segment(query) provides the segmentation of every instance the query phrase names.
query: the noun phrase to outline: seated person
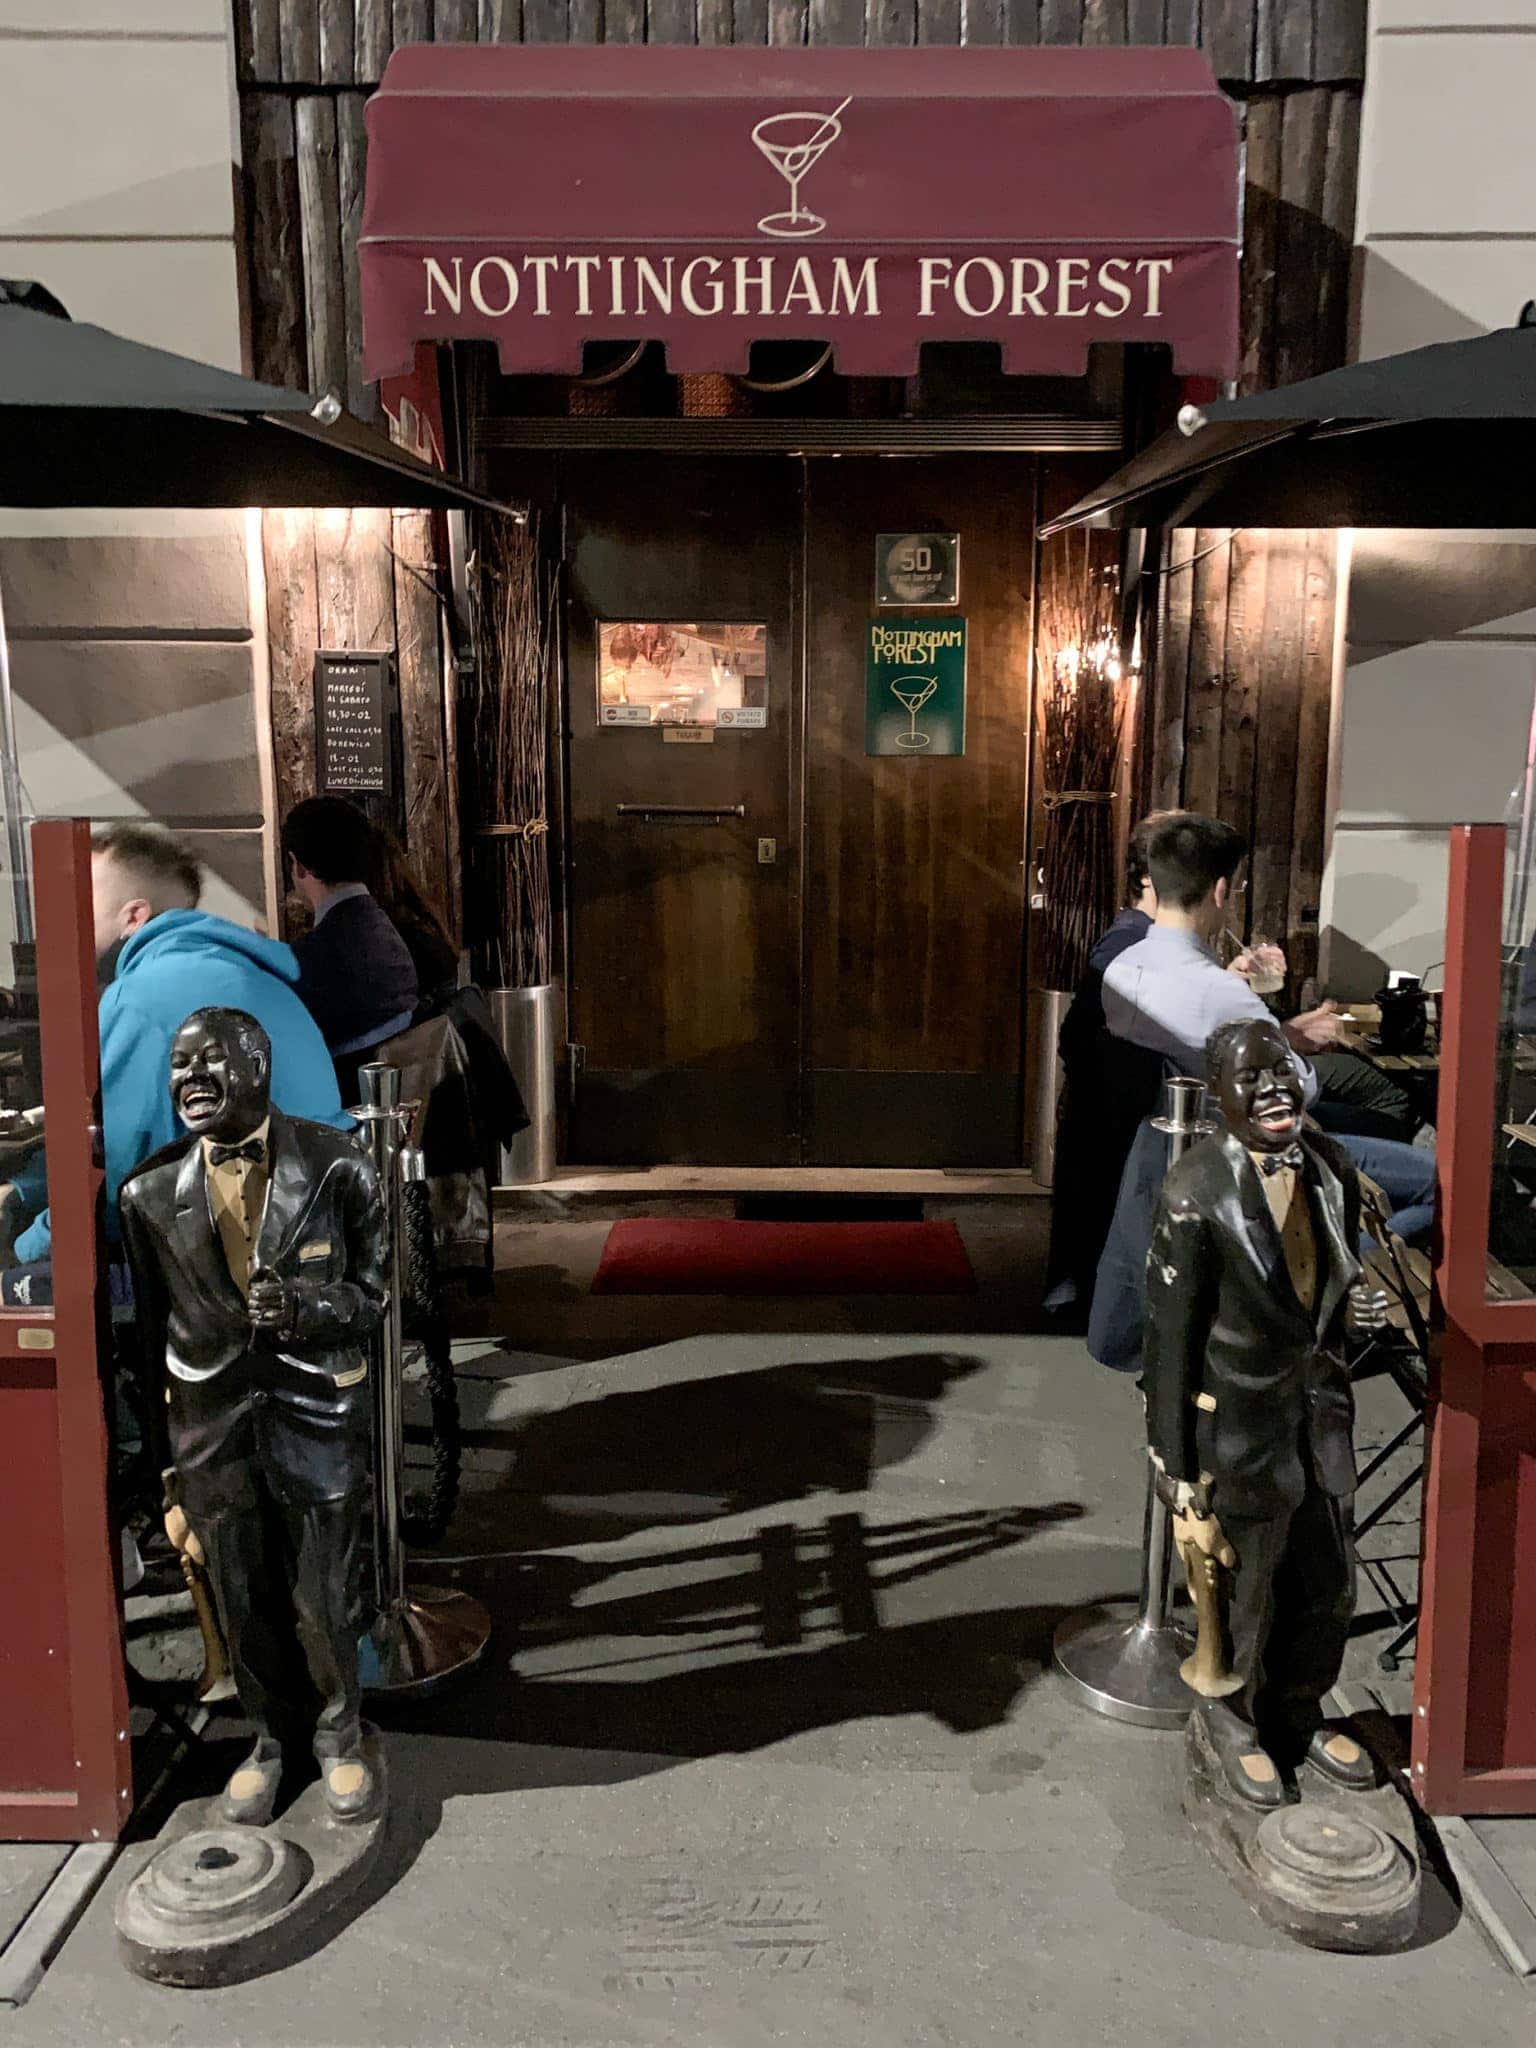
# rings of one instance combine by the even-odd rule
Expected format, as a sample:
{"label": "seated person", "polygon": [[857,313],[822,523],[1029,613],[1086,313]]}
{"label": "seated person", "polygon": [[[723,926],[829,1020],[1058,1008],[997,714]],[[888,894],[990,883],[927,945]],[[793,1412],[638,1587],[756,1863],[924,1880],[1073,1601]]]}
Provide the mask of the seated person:
{"label": "seated person", "polygon": [[[1148,866],[1148,849],[1153,831],[1180,813],[1152,812],[1131,830],[1127,851],[1128,902],[1091,952],[1089,972],[1076,994],[1061,1031],[1059,1050],[1064,1070],[1045,1306],[1052,1314],[1090,1300],[1098,1264],[1107,1240],[1123,1171],[1142,1119],[1160,1109],[1164,1056],[1113,1034],[1104,1022],[1103,979],[1108,966],[1151,931],[1159,904]],[[1313,1113],[1324,1128],[1409,1139],[1414,1129],[1405,1094],[1354,1053],[1315,1051],[1342,1028],[1326,1004],[1292,1025],[1309,1046],[1320,1089]],[[1278,947],[1262,946],[1240,953],[1224,970],[1245,979],[1258,967],[1285,973],[1285,957]],[[1389,1115],[1409,1118],[1407,1129]]]}
{"label": "seated person", "polygon": [[313,911],[313,929],[296,944],[300,993],[324,1036],[344,1086],[354,1088],[363,1057],[410,1027],[418,1007],[418,975],[405,942],[371,892],[378,867],[374,826],[354,805],[338,797],[318,797],[296,804],[283,825],[282,840],[296,887]]}
{"label": "seated person", "polygon": [[43,1109],[39,1108],[0,1114],[0,1268],[12,1265],[14,1239],[48,1206]]}
{"label": "seated person", "polygon": [[1063,1069],[1044,1307],[1053,1315],[1088,1302],[1112,1217],[1121,1174],[1139,1125],[1157,1106],[1163,1071],[1162,1059],[1107,1032],[1101,988],[1108,965],[1150,930],[1157,901],[1147,868],[1147,845],[1152,829],[1170,813],[1158,812],[1140,821],[1132,830],[1127,849],[1127,901],[1089,954],[1089,968],[1063,1021],[1057,1048]]}
{"label": "seated person", "polygon": [[[188,1013],[210,1004],[243,1010],[257,1017],[273,1041],[273,1097],[288,1114],[345,1126],[334,1072],[319,1031],[297,994],[298,964],[289,947],[199,910],[203,871],[194,856],[172,836],[136,823],[105,827],[93,837],[94,934],[99,973],[106,983],[99,1004],[102,1100],[109,1240],[118,1236],[117,1195],[123,1180],[141,1161],[180,1135],[166,1083],[171,1043]],[[51,1299],[51,1220],[45,1208],[15,1239],[14,1265],[30,1270],[25,1296],[7,1274],[5,1296],[36,1307]]]}
{"label": "seated person", "polygon": [[[1172,1071],[1204,1079],[1206,1044],[1218,1026],[1244,1018],[1274,1022],[1269,1009],[1240,976],[1223,970],[1211,949],[1247,849],[1241,835],[1221,821],[1185,812],[1163,822],[1149,840],[1148,864],[1158,903],[1151,930],[1107,967],[1102,985],[1106,1022],[1110,1032],[1160,1055]],[[1148,1123],[1140,1131],[1123,1173],[1111,1233],[1096,1279],[1088,1348],[1099,1361],[1127,1371],[1139,1365],[1145,1261],[1155,1201],[1166,1163],[1165,1141]],[[1399,1142],[1339,1133],[1336,1139],[1358,1168],[1380,1187],[1390,1206],[1392,1229],[1410,1243],[1423,1242],[1434,1227],[1434,1155]],[[1309,1107],[1318,1094],[1317,1079],[1304,1054],[1336,1038],[1340,1020],[1327,1005],[1280,1025],[1293,1053]]]}
{"label": "seated person", "polygon": [[1325,1132],[1387,1138],[1411,1144],[1422,1122],[1407,1091],[1368,1060],[1347,1048],[1313,1053],[1310,1057],[1319,1082],[1319,1097],[1313,1108],[1314,1120]]}
{"label": "seated person", "polygon": [[[1245,1017],[1269,1019],[1271,1012],[1242,980],[1222,969],[1210,950],[1246,848],[1232,827],[1196,814],[1182,814],[1160,826],[1149,846],[1149,866],[1160,903],[1151,931],[1110,965],[1104,980],[1105,1019],[1112,1033],[1161,1053],[1175,1071],[1203,1078],[1204,1047],[1216,1026]],[[1376,1182],[1391,1204],[1393,1229],[1409,1243],[1427,1239],[1433,1224],[1434,1161],[1432,1155],[1402,1143],[1338,1133],[1357,1168]],[[1302,1069],[1309,1106],[1319,1093],[1315,1072],[1301,1055],[1334,1042],[1341,1027],[1332,1006],[1325,1005],[1280,1025]]]}
{"label": "seated person", "polygon": [[460,982],[460,950],[410,868],[404,850],[392,833],[374,826],[377,869],[372,892],[404,941],[416,971],[419,996],[418,1017],[439,1013],[450,1001]]}

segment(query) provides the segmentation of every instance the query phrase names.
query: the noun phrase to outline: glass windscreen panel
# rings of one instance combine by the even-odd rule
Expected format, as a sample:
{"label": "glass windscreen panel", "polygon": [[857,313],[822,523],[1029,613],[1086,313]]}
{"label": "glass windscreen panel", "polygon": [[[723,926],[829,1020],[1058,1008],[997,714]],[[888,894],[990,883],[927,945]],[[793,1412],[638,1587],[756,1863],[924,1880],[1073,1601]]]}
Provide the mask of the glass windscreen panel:
{"label": "glass windscreen panel", "polygon": [[598,722],[601,730],[654,726],[751,730],[766,727],[768,702],[767,626],[750,622],[676,622],[672,621],[601,621],[598,628]]}
{"label": "glass windscreen panel", "polygon": [[1529,769],[1510,803],[1501,948],[1492,1187],[1491,1192],[1487,1291],[1490,1301],[1530,1299],[1536,1292],[1536,787]]}
{"label": "glass windscreen panel", "polygon": [[[43,1307],[52,1301],[47,1262],[36,1258],[37,1225],[47,1208],[46,1129],[43,1101],[37,981],[37,950],[25,821],[5,814],[4,783],[0,778],[0,1306],[25,1309]],[[56,943],[67,943],[67,935],[59,933]]]}

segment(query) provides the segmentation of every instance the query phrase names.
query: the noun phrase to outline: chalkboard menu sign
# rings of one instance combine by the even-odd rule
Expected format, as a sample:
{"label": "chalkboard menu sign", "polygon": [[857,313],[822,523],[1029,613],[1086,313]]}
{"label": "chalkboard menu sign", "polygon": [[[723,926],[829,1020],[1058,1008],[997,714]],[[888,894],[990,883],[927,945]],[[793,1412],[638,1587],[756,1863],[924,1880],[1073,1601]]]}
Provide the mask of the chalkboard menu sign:
{"label": "chalkboard menu sign", "polygon": [[324,794],[368,795],[388,798],[394,794],[398,704],[392,657],[388,654],[317,650],[314,674],[318,790]]}

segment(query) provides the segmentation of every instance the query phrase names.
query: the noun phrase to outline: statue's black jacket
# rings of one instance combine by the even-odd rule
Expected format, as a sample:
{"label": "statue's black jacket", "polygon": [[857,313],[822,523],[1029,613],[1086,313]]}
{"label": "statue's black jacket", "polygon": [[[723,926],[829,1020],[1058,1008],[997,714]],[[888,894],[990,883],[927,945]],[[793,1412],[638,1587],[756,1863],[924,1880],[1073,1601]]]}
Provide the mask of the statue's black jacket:
{"label": "statue's black jacket", "polygon": [[1144,1366],[1149,1442],[1174,1480],[1210,1476],[1217,1515],[1267,1516],[1299,1506],[1310,1478],[1325,1493],[1342,1499],[1355,1491],[1350,1378],[1336,1343],[1346,1296],[1361,1270],[1356,1253],[1360,1205],[1358,1178],[1349,1159],[1326,1138],[1306,1133],[1302,1176],[1311,1196],[1319,1281],[1315,1303],[1302,1304],[1293,1286],[1259,1173],[1243,1144],[1225,1130],[1199,1141],[1167,1175],[1147,1267],[1147,1318]]}
{"label": "statue's black jacket", "polygon": [[212,1215],[201,1140],[189,1137],[154,1156],[124,1182],[122,1212],[146,1388],[146,1423],[162,1466],[175,1465],[181,1503],[192,1513],[217,1511],[258,1472],[292,1503],[339,1498],[359,1485],[359,1461],[366,1462],[370,1403],[368,1343],[382,1320],[388,1282],[385,1227],[376,1174],[356,1140],[345,1132],[271,1113],[269,1187],[254,1263],[290,1283],[296,1312],[282,1333],[256,1332],[229,1269]]}

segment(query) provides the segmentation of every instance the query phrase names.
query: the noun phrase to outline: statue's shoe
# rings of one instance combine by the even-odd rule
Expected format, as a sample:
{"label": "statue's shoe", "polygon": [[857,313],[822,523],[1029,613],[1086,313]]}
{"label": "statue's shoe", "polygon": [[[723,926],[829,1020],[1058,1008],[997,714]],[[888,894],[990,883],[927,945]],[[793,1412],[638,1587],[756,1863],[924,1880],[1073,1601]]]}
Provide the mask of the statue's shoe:
{"label": "statue's shoe", "polygon": [[271,1745],[259,1745],[229,1779],[220,1802],[221,1817],[232,1824],[265,1827],[272,1818],[283,1770],[282,1753]]}
{"label": "statue's shoe", "polygon": [[1315,1732],[1307,1749],[1306,1763],[1331,1785],[1348,1790],[1368,1793],[1377,1789],[1379,1778],[1373,1759],[1360,1743],[1344,1729],[1325,1726]]}
{"label": "statue's shoe", "polygon": [[1244,1803],[1260,1811],[1276,1810],[1288,1801],[1283,1777],[1273,1758],[1260,1745],[1254,1729],[1221,1700],[1211,1700],[1197,1709],[1228,1788]]}
{"label": "statue's shoe", "polygon": [[377,1774],[360,1752],[321,1759],[323,1794],[330,1813],[336,1820],[359,1821],[372,1818],[379,1800],[380,1788]]}

